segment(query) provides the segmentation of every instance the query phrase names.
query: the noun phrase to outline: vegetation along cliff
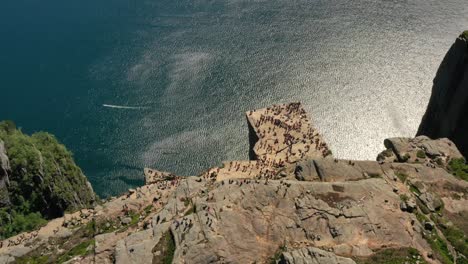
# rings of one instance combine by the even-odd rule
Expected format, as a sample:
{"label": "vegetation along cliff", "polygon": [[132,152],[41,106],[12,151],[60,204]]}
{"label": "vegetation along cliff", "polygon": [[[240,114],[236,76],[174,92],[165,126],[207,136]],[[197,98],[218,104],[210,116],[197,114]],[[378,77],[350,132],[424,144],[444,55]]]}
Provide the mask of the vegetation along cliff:
{"label": "vegetation along cliff", "polygon": [[36,133],[31,136],[26,135],[16,128],[14,123],[9,121],[0,122],[0,237],[7,237],[23,231],[28,231],[46,223],[46,219],[50,219],[63,216],[65,211],[75,211],[81,208],[92,206],[96,198],[91,186],[79,168],[74,162],[71,153],[50,134],[43,132]]}

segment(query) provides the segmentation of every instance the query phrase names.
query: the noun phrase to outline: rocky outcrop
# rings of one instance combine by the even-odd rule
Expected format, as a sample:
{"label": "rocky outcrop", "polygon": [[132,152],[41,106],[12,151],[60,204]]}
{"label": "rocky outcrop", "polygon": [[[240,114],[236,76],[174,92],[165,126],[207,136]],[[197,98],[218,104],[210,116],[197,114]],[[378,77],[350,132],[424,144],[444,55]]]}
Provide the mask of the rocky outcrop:
{"label": "rocky outcrop", "polygon": [[249,125],[249,136],[250,146],[249,155],[252,160],[240,161],[232,161],[223,163],[224,166],[212,168],[205,173],[205,176],[220,181],[225,179],[242,178],[265,178],[274,179],[283,178],[290,173],[290,164],[294,164],[300,160],[318,158],[331,158],[332,154],[319,132],[312,125],[304,109],[300,103],[276,105],[271,107],[249,111],[246,114]]}
{"label": "rocky outcrop", "polygon": [[466,116],[468,116],[468,30],[458,38],[447,53],[439,68],[433,84],[432,93],[428,107],[420,125],[417,135],[425,135],[431,138],[441,138],[445,137],[451,139],[460,149],[464,156],[468,156],[468,137],[465,136],[468,134],[468,122],[466,122]]}
{"label": "rocky outcrop", "polygon": [[[111,199],[93,207],[70,213],[50,221],[38,230],[19,234],[0,242],[0,264],[19,263],[184,263],[286,263],[290,264],[309,263],[341,264],[372,263],[468,263],[468,176],[468,168],[457,146],[466,154],[468,125],[462,119],[468,112],[468,31],[458,39],[447,54],[436,75],[431,101],[419,130],[417,138],[391,138],[384,141],[386,150],[379,154],[376,161],[358,161],[334,159],[322,137],[312,125],[300,103],[278,105],[245,113],[249,124],[250,160],[226,161],[219,167],[211,168],[197,177],[182,177],[152,169],[144,169],[146,186],[131,189],[120,197]],[[9,188],[8,179],[16,186],[18,182],[29,183],[19,188],[26,197],[31,184],[41,190],[42,200],[55,202],[64,201],[72,209],[91,204],[94,194],[79,169],[64,174],[61,164],[72,156],[59,145],[54,148],[47,147],[55,138],[40,134],[24,147],[27,151],[14,151],[15,141],[8,141],[11,153],[26,153],[28,163],[9,158],[0,140],[0,190]],[[50,199],[54,193],[62,193],[58,200]],[[0,134],[5,138],[14,129]],[[79,185],[66,186],[70,181]],[[73,168],[75,163],[65,162]]]}
{"label": "rocky outcrop", "polygon": [[455,144],[451,140],[444,138],[433,140],[425,136],[419,136],[414,138],[390,138],[384,140],[384,144],[387,149],[378,155],[377,160],[381,162],[385,161],[396,162],[419,163],[434,167],[435,166],[439,166],[446,167],[450,160],[464,158]]}
{"label": "rocky outcrop", "polygon": [[313,126],[304,109],[300,103],[289,103],[291,104],[277,105],[266,108],[246,112],[247,119],[251,128],[256,136],[252,138],[258,139],[253,146],[254,159],[277,164],[294,162],[301,159],[308,158],[326,157],[332,154],[319,132]]}
{"label": "rocky outcrop", "polygon": [[[293,140],[280,148],[269,147],[269,142],[288,138],[301,129],[298,122],[312,131],[307,120],[291,114],[299,109],[297,104],[276,106],[276,112],[290,115],[282,122],[272,122],[267,129],[260,126],[255,152],[256,160],[225,162],[223,166],[210,169],[198,177],[181,177],[151,169],[145,169],[148,185],[131,190],[125,195],[110,200],[90,210],[84,210],[56,219],[37,231],[16,236],[2,242],[0,249],[0,263],[9,263],[15,260],[28,261],[47,256],[50,262],[87,263],[327,263],[353,263],[368,259],[374,264],[381,251],[410,252],[401,259],[423,259],[429,263],[439,263],[442,258],[461,259],[463,247],[453,245],[450,236],[442,226],[465,230],[460,216],[468,212],[467,183],[456,178],[448,171],[446,165],[449,159],[461,156],[454,144],[447,140],[431,140],[425,137],[413,139],[387,139],[386,144],[388,148],[385,158],[378,161],[357,161],[333,159],[323,151],[324,142],[314,139],[307,142],[307,134],[296,133],[295,138],[306,138],[305,143],[301,140]],[[271,119],[265,114],[255,117],[256,112],[249,113],[251,122]],[[285,133],[273,133],[285,124],[295,128]],[[448,242],[451,251],[445,254],[437,245]],[[424,160],[416,160],[419,150],[427,156]],[[435,166],[430,166],[438,157],[443,160]],[[380,256],[385,259],[389,253]]]}
{"label": "rocky outcrop", "polygon": [[6,206],[10,204],[10,202],[7,188],[9,183],[9,178],[8,174],[9,174],[11,169],[8,157],[6,154],[6,151],[3,140],[0,140],[0,207]]}
{"label": "rocky outcrop", "polygon": [[145,185],[147,185],[155,183],[159,181],[165,181],[174,179],[177,176],[169,172],[165,172],[154,169],[148,168],[144,168],[145,181]]}
{"label": "rocky outcrop", "polygon": [[358,161],[333,159],[316,159],[312,160],[306,160],[287,166],[285,170],[294,170],[294,175],[297,180],[302,181],[319,181],[330,182],[351,181],[355,181],[363,179],[373,178],[382,176],[383,172],[378,162],[372,161]]}

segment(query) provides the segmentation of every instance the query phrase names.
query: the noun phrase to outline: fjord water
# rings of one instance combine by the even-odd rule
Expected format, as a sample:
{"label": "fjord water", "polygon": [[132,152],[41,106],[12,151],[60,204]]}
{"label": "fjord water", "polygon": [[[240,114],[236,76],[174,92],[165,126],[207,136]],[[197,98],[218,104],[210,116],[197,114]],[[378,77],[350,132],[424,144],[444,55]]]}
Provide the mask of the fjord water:
{"label": "fjord water", "polygon": [[69,148],[99,194],[103,196],[115,194],[143,183],[142,167],[148,166],[185,175],[194,175],[225,160],[247,158],[248,150],[247,126],[243,112],[277,103],[301,101],[338,158],[374,159],[386,137],[414,135],[430,95],[432,80],[440,62],[457,35],[468,27],[468,6],[466,0],[352,0],[256,0],[91,0],[71,1],[5,0],[0,5],[0,80],[1,94],[0,119],[12,119],[27,133],[43,130],[53,133]]}

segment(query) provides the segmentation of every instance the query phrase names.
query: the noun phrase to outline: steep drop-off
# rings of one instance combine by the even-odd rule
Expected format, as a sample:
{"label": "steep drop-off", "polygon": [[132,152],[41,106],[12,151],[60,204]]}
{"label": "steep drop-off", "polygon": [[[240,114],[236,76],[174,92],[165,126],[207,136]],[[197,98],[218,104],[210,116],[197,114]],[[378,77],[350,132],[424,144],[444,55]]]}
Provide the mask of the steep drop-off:
{"label": "steep drop-off", "polygon": [[36,133],[31,136],[26,135],[16,128],[13,122],[0,122],[0,237],[5,237],[32,228],[45,221],[42,219],[50,219],[62,216],[65,211],[73,211],[94,205],[96,197],[90,184],[79,168],[74,162],[71,153],[50,134],[43,132]]}
{"label": "steep drop-off", "polygon": [[468,79],[468,31],[460,35],[445,56],[439,68],[433,83],[432,93],[428,107],[418,130],[417,135],[425,135],[431,138],[439,138],[446,137],[452,140],[458,147],[464,156],[468,156]]}
{"label": "steep drop-off", "polygon": [[226,161],[222,166],[212,168],[195,177],[183,177],[146,168],[146,184],[93,208],[68,214],[53,220],[37,231],[21,234],[0,242],[0,263],[93,263],[150,263],[199,264],[212,263],[365,264],[370,263],[391,264],[454,264],[467,263],[468,247],[466,218],[468,214],[468,182],[461,180],[452,164],[466,168],[462,156],[453,143],[447,139],[432,140],[423,136],[415,138],[392,138],[385,141],[387,149],[379,155],[378,161],[355,161],[334,159],[318,131],[314,129],[303,108],[298,102],[247,112],[247,119],[258,140],[253,142],[254,160]]}
{"label": "steep drop-off", "polygon": [[[154,263],[184,263],[203,264],[207,263],[344,264],[468,264],[468,165],[455,144],[450,139],[438,137],[448,135],[463,142],[466,130],[462,121],[467,111],[467,32],[458,39],[445,58],[434,81],[434,92],[419,132],[438,139],[421,136],[410,138],[390,138],[383,141],[386,149],[377,156],[377,161],[342,160],[334,158],[326,143],[308,118],[300,103],[279,105],[247,112],[251,150],[249,160],[228,161],[195,177],[182,177],[148,168],[144,171],[146,184],[91,208],[68,213],[31,232],[25,232],[0,241],[0,264],[21,263]],[[73,162],[70,153],[49,134],[41,133],[28,137],[7,123],[0,123],[0,138],[5,144],[0,143],[0,190],[3,203],[18,208],[18,204],[28,205],[29,200],[55,207],[54,212],[77,209],[92,203],[93,193],[84,177]]]}

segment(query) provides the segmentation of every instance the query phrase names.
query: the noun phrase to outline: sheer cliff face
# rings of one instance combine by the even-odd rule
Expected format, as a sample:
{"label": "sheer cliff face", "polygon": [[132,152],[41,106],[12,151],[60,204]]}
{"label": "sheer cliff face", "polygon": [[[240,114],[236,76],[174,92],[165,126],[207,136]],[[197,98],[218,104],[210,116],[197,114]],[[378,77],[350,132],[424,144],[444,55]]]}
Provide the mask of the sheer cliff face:
{"label": "sheer cliff face", "polygon": [[39,212],[46,218],[52,218],[62,216],[65,211],[72,211],[93,205],[96,198],[91,186],[78,166],[74,162],[72,154],[52,135],[40,131],[30,136],[24,134],[13,125],[6,122],[0,122],[0,209],[7,207],[15,210],[27,207],[27,211]]}
{"label": "sheer cliff face", "polygon": [[434,138],[439,138],[446,137],[452,139],[466,158],[468,154],[468,125],[467,119],[468,115],[468,31],[465,31],[456,41],[447,53],[439,68],[435,78],[430,101],[428,107],[420,125],[417,135],[425,135]]}

